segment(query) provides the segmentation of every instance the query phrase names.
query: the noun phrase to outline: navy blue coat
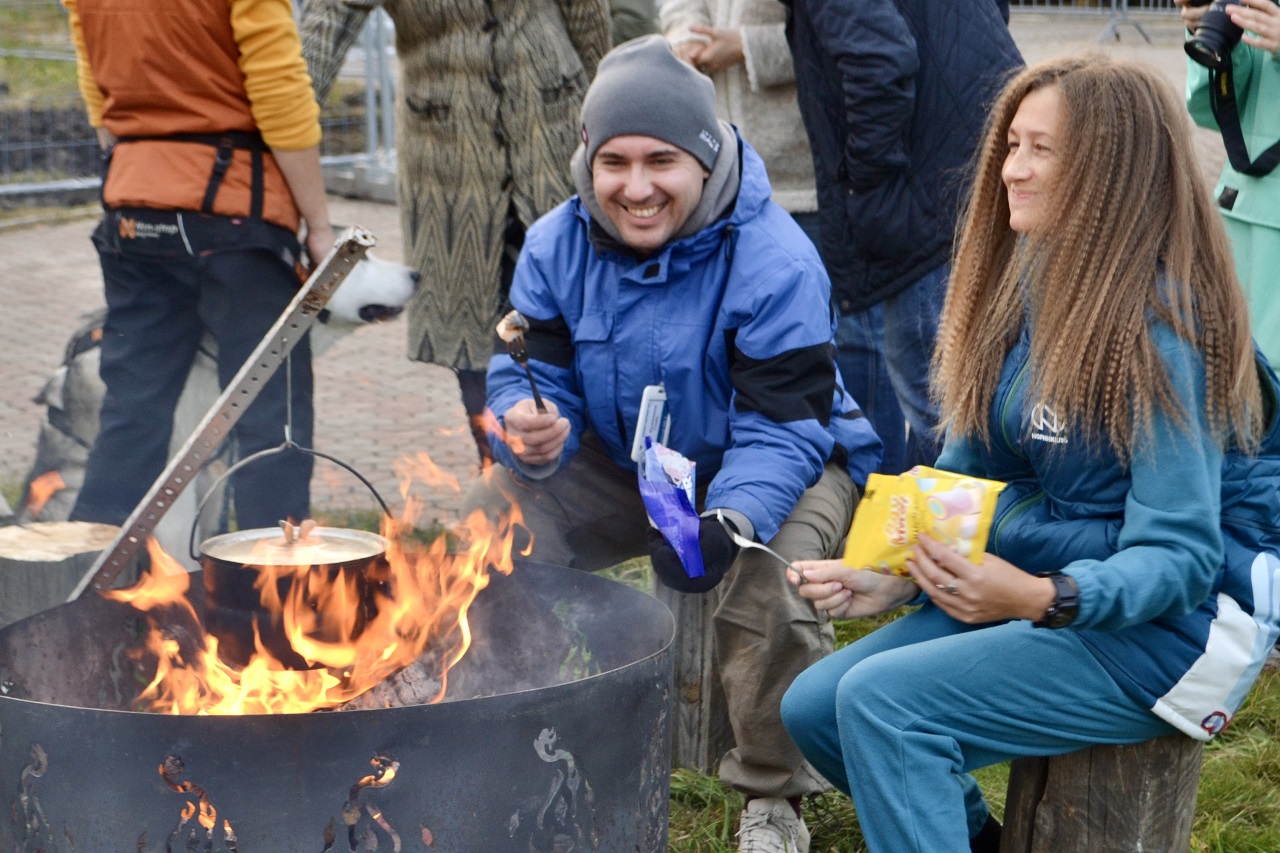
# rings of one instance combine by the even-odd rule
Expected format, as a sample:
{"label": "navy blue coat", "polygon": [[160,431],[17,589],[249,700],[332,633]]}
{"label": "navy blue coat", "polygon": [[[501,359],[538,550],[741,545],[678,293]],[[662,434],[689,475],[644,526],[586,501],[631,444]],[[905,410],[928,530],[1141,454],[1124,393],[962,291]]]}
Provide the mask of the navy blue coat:
{"label": "navy blue coat", "polygon": [[820,250],[832,282],[835,305],[843,313],[862,310],[891,297],[947,261],[970,164],[990,107],[1006,79],[1023,64],[995,0],[783,0],[789,7],[787,35],[795,63],[799,103],[814,157],[822,236]]}

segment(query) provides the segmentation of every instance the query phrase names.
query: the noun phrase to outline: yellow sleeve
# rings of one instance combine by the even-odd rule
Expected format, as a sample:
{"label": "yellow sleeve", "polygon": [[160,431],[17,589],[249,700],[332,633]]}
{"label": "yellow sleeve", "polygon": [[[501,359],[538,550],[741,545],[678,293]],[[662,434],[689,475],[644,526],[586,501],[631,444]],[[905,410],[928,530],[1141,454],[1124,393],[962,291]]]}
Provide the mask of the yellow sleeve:
{"label": "yellow sleeve", "polygon": [[287,151],[301,150],[317,145],[321,138],[319,110],[301,50],[301,43],[292,13],[291,0],[229,0],[232,30],[240,52],[239,66],[245,78],[245,85],[255,123],[269,147]]}
{"label": "yellow sleeve", "polygon": [[104,95],[95,80],[87,59],[81,24],[75,0],[61,0],[62,5],[67,9],[70,31],[77,58],[77,73],[78,87],[86,106],[89,122],[92,127],[98,128],[103,126],[103,109]]}

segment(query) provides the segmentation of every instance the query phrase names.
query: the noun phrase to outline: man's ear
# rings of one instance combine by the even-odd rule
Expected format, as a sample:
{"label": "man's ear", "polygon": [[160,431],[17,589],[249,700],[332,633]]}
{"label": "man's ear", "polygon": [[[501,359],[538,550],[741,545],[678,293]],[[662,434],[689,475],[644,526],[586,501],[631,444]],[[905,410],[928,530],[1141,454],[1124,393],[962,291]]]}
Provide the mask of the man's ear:
{"label": "man's ear", "polygon": [[710,177],[711,171],[705,168],[702,169],[703,173],[703,177],[704,183]]}

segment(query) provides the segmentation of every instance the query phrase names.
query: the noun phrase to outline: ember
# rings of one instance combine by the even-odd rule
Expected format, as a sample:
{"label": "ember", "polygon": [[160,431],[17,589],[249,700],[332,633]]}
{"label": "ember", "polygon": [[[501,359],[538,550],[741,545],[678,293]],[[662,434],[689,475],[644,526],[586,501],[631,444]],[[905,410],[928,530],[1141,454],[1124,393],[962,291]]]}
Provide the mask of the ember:
{"label": "ember", "polygon": [[[252,657],[241,667],[219,657],[219,638],[205,631],[187,595],[190,575],[152,542],[148,544],[153,568],[129,589],[103,593],[149,614],[146,649],[158,661],[155,676],[138,697],[139,706],[158,713],[227,715],[269,713],[301,713],[343,705],[409,664],[427,662],[434,691],[420,701],[439,701],[445,693],[448,671],[466,652],[471,640],[467,612],[476,595],[489,584],[489,571],[511,572],[512,533],[520,513],[493,522],[477,511],[454,531],[462,549],[450,554],[443,536],[423,551],[403,546],[419,507],[405,488],[406,510],[402,519],[385,519],[382,533],[390,545],[376,581],[356,588],[355,572],[325,572],[311,564],[282,566],[260,554],[243,562],[259,574],[254,584],[273,623],[281,627],[291,649],[311,668],[291,669],[256,635]],[[422,454],[401,461],[402,472],[421,481],[453,481]]]}

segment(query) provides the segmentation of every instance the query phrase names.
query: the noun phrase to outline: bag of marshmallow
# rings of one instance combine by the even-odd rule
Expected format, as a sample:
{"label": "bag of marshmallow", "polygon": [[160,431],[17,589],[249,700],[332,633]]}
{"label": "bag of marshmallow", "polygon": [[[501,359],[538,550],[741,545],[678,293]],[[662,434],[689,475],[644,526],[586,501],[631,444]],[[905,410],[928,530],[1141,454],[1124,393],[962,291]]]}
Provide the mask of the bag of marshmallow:
{"label": "bag of marshmallow", "polygon": [[848,538],[843,563],[852,567],[910,578],[905,564],[922,531],[977,564],[981,562],[991,527],[998,495],[1006,484],[997,481],[968,477],[932,468],[918,466],[898,476],[871,474],[855,515]]}

